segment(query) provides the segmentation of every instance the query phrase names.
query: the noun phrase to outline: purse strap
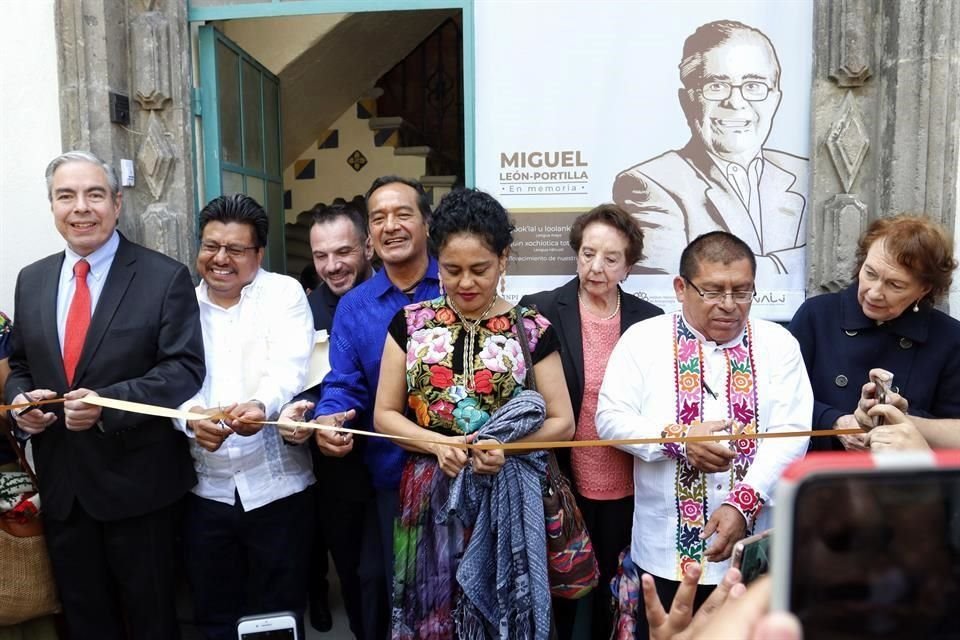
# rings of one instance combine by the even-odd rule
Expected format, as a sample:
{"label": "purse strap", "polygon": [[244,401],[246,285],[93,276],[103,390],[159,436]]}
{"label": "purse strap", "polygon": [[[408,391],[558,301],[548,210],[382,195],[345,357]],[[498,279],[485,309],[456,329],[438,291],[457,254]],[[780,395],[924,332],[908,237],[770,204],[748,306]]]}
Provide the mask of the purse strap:
{"label": "purse strap", "polygon": [[516,306],[517,316],[517,321],[515,326],[526,366],[526,375],[525,384],[526,388],[533,391],[537,391],[537,388],[532,359],[530,351],[528,338],[523,321],[523,315],[527,308]]}
{"label": "purse strap", "polygon": [[0,414],[0,423],[2,423],[4,432],[6,437],[17,457],[20,466],[30,479],[36,491],[39,491],[39,485],[38,478],[27,460],[24,450],[20,442],[14,435],[12,421],[6,416]]}

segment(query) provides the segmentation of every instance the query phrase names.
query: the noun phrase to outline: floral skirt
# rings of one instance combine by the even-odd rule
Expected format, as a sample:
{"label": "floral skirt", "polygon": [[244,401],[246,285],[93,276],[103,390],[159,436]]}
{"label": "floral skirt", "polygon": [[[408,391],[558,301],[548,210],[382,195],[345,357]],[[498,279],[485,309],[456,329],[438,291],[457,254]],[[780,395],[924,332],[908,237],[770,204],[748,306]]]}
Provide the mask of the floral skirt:
{"label": "floral skirt", "polygon": [[411,454],[406,462],[400,484],[400,514],[394,524],[394,578],[391,623],[393,640],[447,640],[456,636],[454,615],[461,593],[456,578],[457,569],[470,533],[456,517],[446,518],[443,509],[448,500],[450,480],[440,469],[434,456]]}

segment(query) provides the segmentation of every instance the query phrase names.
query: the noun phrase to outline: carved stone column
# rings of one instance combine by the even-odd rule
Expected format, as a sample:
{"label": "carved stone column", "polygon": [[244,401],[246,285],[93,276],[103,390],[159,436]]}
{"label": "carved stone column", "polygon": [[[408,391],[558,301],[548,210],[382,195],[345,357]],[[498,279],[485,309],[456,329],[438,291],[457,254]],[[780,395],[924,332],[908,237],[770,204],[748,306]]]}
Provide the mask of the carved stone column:
{"label": "carved stone column", "polygon": [[907,0],[880,2],[873,0],[816,0],[815,11],[812,143],[813,150],[812,219],[809,225],[808,295],[840,289],[851,280],[857,239],[872,219],[908,212],[925,213],[953,231],[956,205],[960,103],[960,7],[949,0]]}
{"label": "carved stone column", "polygon": [[[175,0],[57,0],[56,12],[59,46],[62,133],[64,149],[89,149],[118,167],[122,158],[135,160],[136,186],[124,188],[124,208],[119,228],[130,238],[192,266],[196,240],[196,220],[191,103],[192,73],[190,43],[185,1]],[[109,92],[120,93],[130,98],[131,116],[129,127],[109,121]]]}

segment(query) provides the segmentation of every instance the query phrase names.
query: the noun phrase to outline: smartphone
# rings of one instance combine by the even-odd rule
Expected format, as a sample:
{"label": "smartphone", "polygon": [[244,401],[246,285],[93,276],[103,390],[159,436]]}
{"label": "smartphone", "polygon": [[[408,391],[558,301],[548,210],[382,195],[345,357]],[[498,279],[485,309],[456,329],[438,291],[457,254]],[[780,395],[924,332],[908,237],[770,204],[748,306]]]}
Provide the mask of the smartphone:
{"label": "smartphone", "polygon": [[777,490],[774,516],[776,536],[772,546],[773,609],[792,611],[799,618],[806,638],[847,640],[901,638],[947,639],[960,636],[955,604],[960,601],[960,451],[876,453],[812,453],[788,467]]}
{"label": "smartphone", "polygon": [[735,544],[732,555],[732,566],[740,570],[742,582],[747,585],[760,576],[767,573],[770,565],[769,558],[769,551],[771,530],[767,530],[761,533],[743,539]]}
{"label": "smartphone", "polygon": [[[871,380],[875,385],[875,397],[878,404],[887,404],[887,398],[892,389],[893,377],[893,373],[887,372],[885,376],[872,376]],[[883,416],[875,416],[873,420],[875,426],[879,426],[883,424]]]}
{"label": "smartphone", "polygon": [[296,617],[293,612],[277,612],[268,614],[245,616],[238,621],[237,630],[239,640],[299,640]]}

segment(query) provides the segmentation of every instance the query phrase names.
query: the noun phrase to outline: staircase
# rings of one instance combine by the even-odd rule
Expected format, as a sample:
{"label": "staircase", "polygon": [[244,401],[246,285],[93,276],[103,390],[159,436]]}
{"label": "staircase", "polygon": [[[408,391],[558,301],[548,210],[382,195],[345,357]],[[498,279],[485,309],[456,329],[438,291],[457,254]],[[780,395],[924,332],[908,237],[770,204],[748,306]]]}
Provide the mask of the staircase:
{"label": "staircase", "polygon": [[463,182],[463,151],[462,37],[459,14],[442,23],[402,60],[381,77],[376,87],[366,92],[305,150],[284,172],[287,258],[287,272],[295,278],[312,259],[309,244],[310,209],[318,203],[329,203],[361,197],[376,177],[392,174],[420,179],[434,207],[452,189]]}

